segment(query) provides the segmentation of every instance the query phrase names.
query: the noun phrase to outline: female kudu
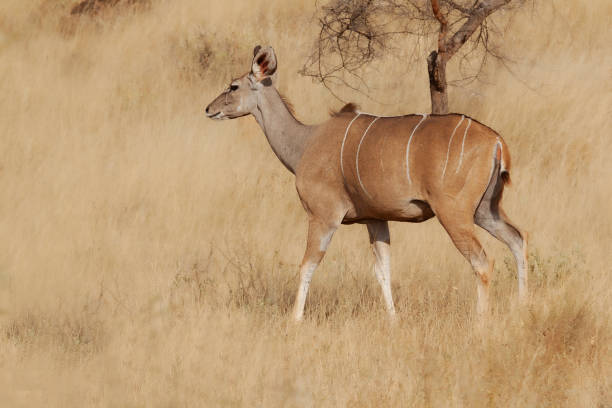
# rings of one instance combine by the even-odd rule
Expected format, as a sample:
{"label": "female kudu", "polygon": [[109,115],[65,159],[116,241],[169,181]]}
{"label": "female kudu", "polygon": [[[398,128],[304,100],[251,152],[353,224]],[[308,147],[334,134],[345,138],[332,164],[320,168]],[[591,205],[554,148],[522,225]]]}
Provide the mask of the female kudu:
{"label": "female kudu", "polygon": [[390,243],[388,221],[422,222],[436,215],[458,249],[470,263],[478,278],[478,311],[482,314],[488,307],[488,284],[493,265],[475,235],[475,224],[483,228],[510,248],[517,262],[519,297],[523,301],[527,294],[526,236],[509,221],[500,206],[504,184],[509,182],[510,157],[506,144],[496,132],[465,115],[410,115],[394,117],[382,117],[359,112],[350,103],[321,126],[305,126],[297,120],[274,86],[277,62],[273,48],[256,46],[250,72],[237,79],[205,109],[207,116],[213,119],[230,119],[252,114],[264,132],[274,152],[286,168],[295,174],[297,191],[309,218],[307,245],[300,271],[301,279],[294,306],[294,318],[301,321],[308,288],[314,271],[324,255],[333,234],[340,224],[362,223],[366,224],[376,260],[374,268],[390,315],[395,314],[390,284]]}

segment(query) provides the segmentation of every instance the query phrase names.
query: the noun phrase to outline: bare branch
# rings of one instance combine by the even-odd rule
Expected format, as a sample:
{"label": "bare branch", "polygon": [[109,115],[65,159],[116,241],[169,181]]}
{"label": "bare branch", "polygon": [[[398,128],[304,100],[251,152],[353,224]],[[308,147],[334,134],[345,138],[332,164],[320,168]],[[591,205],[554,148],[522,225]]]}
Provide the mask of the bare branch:
{"label": "bare branch", "polygon": [[443,3],[447,4],[448,7],[452,9],[460,11],[462,14],[466,15],[470,15],[472,9],[461,5],[454,1],[450,0],[442,0]]}
{"label": "bare branch", "polygon": [[433,13],[435,17],[440,23],[440,27],[438,39],[438,52],[443,53],[445,52],[446,44],[446,37],[448,28],[448,24],[447,20],[443,14],[441,13],[438,0],[431,0],[431,4]]}
{"label": "bare branch", "polygon": [[[412,64],[426,55],[421,47],[432,39],[433,35],[437,36],[437,50],[431,53],[428,59],[444,70],[447,62],[468,42],[470,47],[461,51],[460,71],[464,79],[471,79],[482,74],[488,55],[498,60],[504,58],[495,47],[493,39],[500,36],[494,25],[487,25],[487,17],[501,8],[509,9],[528,0],[330,0],[327,4],[319,6],[318,21],[321,28],[315,46],[300,72],[320,82],[339,99],[338,87],[342,87],[368,95],[366,68],[373,62],[383,56],[400,55],[404,64]],[[446,93],[446,78],[442,71],[435,69],[429,73],[435,88]],[[405,41],[396,41],[410,36],[415,46],[407,46]],[[479,58],[480,64],[466,64],[469,55],[469,61]],[[470,67],[470,72],[464,72],[463,66]]]}
{"label": "bare branch", "polygon": [[452,57],[457,51],[469,38],[490,14],[502,7],[510,3],[513,0],[481,0],[472,10],[468,19],[448,41],[444,46],[445,51],[447,55],[446,58]]}

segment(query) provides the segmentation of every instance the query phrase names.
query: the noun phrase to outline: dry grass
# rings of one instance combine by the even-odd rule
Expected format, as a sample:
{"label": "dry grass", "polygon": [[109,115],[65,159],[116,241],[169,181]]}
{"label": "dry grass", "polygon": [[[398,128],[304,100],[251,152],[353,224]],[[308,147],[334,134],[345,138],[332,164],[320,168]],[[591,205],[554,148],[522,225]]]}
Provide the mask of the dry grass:
{"label": "dry grass", "polygon": [[[487,70],[489,82],[452,90],[451,106],[491,125],[505,136],[514,157],[513,186],[504,196],[508,214],[531,233],[532,304],[523,310],[515,307],[515,270],[508,251],[485,234],[481,235],[497,260],[492,319],[483,325],[474,321],[475,283],[469,269],[435,219],[422,225],[393,224],[393,282],[400,320],[396,328],[387,325],[367,243],[367,235],[362,225],[341,228],[311,286],[304,325],[290,325],[287,315],[297,286],[297,270],[305,240],[305,219],[289,175],[274,157],[253,118],[217,123],[204,119],[202,109],[232,77],[246,71],[254,44],[273,44],[279,57],[280,88],[295,102],[299,116],[308,123],[320,122],[337,103],[320,87],[297,75],[317,28],[310,25],[314,2],[254,1],[205,4],[195,0],[146,2],[146,6],[104,10],[93,16],[69,16],[74,0],[4,0],[0,5],[0,147],[0,239],[0,400],[7,406],[389,406],[612,407],[612,262],[611,179],[612,51],[608,20],[612,10],[609,0],[549,2],[519,14],[505,37],[504,50],[517,61],[512,68],[528,87],[496,65]],[[367,75],[385,105],[359,98],[363,109],[387,114],[426,111],[429,107],[425,65],[411,69],[386,59]]]}

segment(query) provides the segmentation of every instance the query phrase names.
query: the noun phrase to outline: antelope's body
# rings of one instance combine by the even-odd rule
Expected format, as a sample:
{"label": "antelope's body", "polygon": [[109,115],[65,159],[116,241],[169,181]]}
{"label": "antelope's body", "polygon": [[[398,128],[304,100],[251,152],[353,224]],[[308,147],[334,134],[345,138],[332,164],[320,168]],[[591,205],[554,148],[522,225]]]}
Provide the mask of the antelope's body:
{"label": "antelope's body", "polygon": [[472,209],[473,214],[489,182],[498,150],[507,157],[507,148],[500,136],[486,126],[462,115],[410,115],[394,117],[382,117],[355,112],[344,112],[319,127],[305,149],[300,166],[295,171],[300,194],[308,197],[309,185],[320,189],[322,184],[328,187],[328,195],[335,204],[342,201],[345,213],[342,224],[378,220],[419,222],[434,217],[433,207],[440,211],[451,200],[455,206],[467,199],[466,206]]}
{"label": "antelope's body", "polygon": [[486,126],[464,115],[414,115],[384,117],[358,112],[349,104],[326,122],[317,126],[306,126],[297,121],[273,85],[276,58],[272,49],[256,47],[251,73],[231,82],[231,86],[206,108],[207,115],[215,119],[232,118],[253,114],[265,133],[272,148],[283,164],[295,174],[297,191],[309,218],[307,246],[301,268],[301,280],[294,307],[294,319],[301,320],[312,274],[324,255],[333,234],[340,224],[366,223],[376,259],[375,272],[382,289],[388,311],[391,315],[395,314],[390,285],[390,261],[388,221],[421,222],[436,216],[449,234],[455,245],[470,263],[478,278],[478,310],[483,313],[488,307],[488,282],[494,264],[487,257],[474,232],[474,226],[478,225],[509,246],[517,262],[519,279],[519,297],[525,300],[527,292],[526,240],[523,233],[510,223],[499,205],[505,182],[509,180],[510,158],[507,146],[498,134]]}

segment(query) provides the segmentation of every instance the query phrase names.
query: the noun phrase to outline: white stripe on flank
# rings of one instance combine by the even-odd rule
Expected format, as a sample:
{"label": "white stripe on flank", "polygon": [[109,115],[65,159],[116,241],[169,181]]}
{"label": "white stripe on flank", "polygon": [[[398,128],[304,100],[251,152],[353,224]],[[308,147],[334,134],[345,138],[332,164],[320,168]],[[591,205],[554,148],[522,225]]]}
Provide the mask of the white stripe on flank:
{"label": "white stripe on flank", "polygon": [[427,118],[428,114],[420,114],[423,116],[422,118],[418,123],[413,130],[411,134],[407,145],[406,154],[406,159],[407,177],[410,183],[412,184],[412,183],[410,175],[409,158],[410,144],[413,137],[416,131],[423,121]]}
{"label": "white stripe on flank", "polygon": [[369,125],[366,129],[359,143],[356,155],[356,171],[359,182],[363,190],[369,198],[372,198],[364,186],[360,177],[359,172],[359,163],[358,165],[360,149],[362,143],[366,136],[368,131],[370,128],[380,117],[376,117]]}
{"label": "white stripe on flank", "polygon": [[441,180],[443,180],[447,166],[450,152],[450,150],[453,138],[458,128],[461,124],[466,116],[462,115],[460,120],[454,129],[451,135],[448,146],[446,158],[441,178]]}
{"label": "white stripe on flank", "polygon": [[343,151],[346,139],[350,128],[352,124],[352,123],[362,114],[358,112],[354,118],[350,121],[346,129],[344,137],[342,142],[340,156],[340,160],[341,170],[343,178],[344,180],[345,173],[344,175],[343,162]]}
{"label": "white stripe on flank", "polygon": [[461,151],[460,156],[459,164],[458,165],[455,173],[459,173],[458,172],[461,166],[464,152],[464,146],[467,133],[470,126],[472,122],[472,121],[469,117],[468,122],[468,123],[465,130],[463,138]]}

